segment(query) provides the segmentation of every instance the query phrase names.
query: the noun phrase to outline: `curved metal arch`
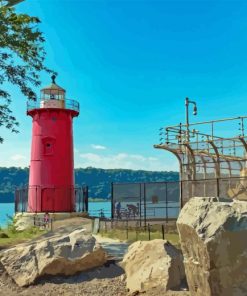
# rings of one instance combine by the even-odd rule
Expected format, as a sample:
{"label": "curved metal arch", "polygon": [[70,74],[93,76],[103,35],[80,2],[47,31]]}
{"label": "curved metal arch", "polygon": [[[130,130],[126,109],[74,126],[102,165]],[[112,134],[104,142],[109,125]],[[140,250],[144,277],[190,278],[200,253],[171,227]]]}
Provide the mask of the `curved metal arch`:
{"label": "curved metal arch", "polygon": [[[179,168],[180,168],[179,172],[180,178],[180,209],[182,209],[184,204],[183,199],[183,192],[182,179],[183,181],[182,175],[183,171],[182,173],[182,161],[177,150],[172,149],[170,148],[166,145],[154,145],[154,148],[166,150],[170,152],[175,155],[178,160],[179,164]],[[183,154],[183,152],[180,153]]]}
{"label": "curved metal arch", "polygon": [[182,143],[184,144],[180,144],[184,146],[188,149],[192,162],[191,161],[192,169],[192,180],[193,180],[197,179],[195,178],[196,174],[196,167],[195,156],[193,150],[189,144],[187,143]]}
{"label": "curved metal arch", "polygon": [[214,143],[213,141],[209,140],[208,142],[212,147],[215,152],[216,158],[216,163],[215,161],[216,167],[215,165],[216,178],[220,178],[220,158],[219,153],[217,147]]}

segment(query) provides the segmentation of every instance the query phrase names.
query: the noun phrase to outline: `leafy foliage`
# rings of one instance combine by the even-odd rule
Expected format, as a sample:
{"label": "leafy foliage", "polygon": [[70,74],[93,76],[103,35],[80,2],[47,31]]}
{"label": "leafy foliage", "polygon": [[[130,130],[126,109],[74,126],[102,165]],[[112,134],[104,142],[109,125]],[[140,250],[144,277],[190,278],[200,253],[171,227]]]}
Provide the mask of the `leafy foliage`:
{"label": "leafy foliage", "polygon": [[[110,170],[94,168],[89,167],[84,169],[75,169],[75,181],[78,186],[89,185],[89,196],[92,198],[104,198],[109,199],[111,192],[111,182],[147,182],[170,181],[176,181],[180,178],[178,172],[156,172],[139,170],[113,169]],[[28,184],[28,168],[20,168],[12,167],[10,168],[0,167],[0,202],[14,202],[14,192],[16,188],[22,187]]]}
{"label": "leafy foliage", "polygon": [[[45,52],[43,45],[45,41],[43,35],[38,28],[40,21],[37,17],[33,17],[26,14],[18,14],[15,10],[15,8],[8,5],[8,1],[1,1],[0,6],[0,85],[9,84],[15,85],[21,92],[26,97],[30,100],[36,100],[36,95],[32,88],[40,85],[40,71],[45,71],[50,73],[53,72],[44,66]],[[5,88],[5,90],[0,87],[0,126],[4,126],[12,132],[18,133],[18,123],[16,119],[12,114],[10,107],[11,101],[11,95]],[[0,135],[0,143],[4,141]]]}

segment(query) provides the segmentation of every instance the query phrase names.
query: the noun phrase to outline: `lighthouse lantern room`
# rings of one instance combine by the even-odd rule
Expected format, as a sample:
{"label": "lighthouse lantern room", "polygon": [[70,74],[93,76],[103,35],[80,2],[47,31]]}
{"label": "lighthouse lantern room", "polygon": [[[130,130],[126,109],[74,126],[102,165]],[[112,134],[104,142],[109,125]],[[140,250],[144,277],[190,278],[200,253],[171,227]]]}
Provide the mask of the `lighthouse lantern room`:
{"label": "lighthouse lantern room", "polygon": [[42,89],[40,100],[32,103],[28,102],[27,109],[27,115],[32,116],[32,133],[31,156],[29,178],[28,203],[28,212],[73,212],[75,208],[74,181],[73,139],[73,118],[79,116],[79,103],[73,100],[69,100],[65,98],[66,91],[55,83],[55,76],[52,76],[52,84]]}

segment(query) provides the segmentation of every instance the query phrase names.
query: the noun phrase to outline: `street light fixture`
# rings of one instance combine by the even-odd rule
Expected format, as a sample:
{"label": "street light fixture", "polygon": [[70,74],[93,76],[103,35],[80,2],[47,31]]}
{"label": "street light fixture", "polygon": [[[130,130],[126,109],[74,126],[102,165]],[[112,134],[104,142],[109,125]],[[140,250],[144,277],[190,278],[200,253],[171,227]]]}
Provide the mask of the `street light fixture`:
{"label": "street light fixture", "polygon": [[193,115],[197,115],[197,106],[195,101],[188,100],[190,99],[188,98],[185,99],[186,113],[186,125],[187,131],[186,136],[186,140],[188,143],[190,139],[189,128],[189,104],[193,104],[194,106],[193,111]]}

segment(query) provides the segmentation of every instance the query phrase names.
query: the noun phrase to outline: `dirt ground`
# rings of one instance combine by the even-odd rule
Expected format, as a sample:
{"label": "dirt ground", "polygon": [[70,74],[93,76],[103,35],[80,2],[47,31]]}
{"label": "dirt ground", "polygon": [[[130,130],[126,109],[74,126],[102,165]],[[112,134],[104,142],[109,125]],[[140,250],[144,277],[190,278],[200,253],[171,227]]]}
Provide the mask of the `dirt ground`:
{"label": "dirt ground", "polygon": [[[0,296],[56,296],[119,296],[130,295],[126,289],[124,279],[124,270],[115,263],[107,263],[103,266],[88,272],[82,272],[70,277],[58,276],[48,276],[41,278],[33,285],[23,288],[18,287],[12,279],[7,274],[0,264]],[[53,224],[53,233],[60,234],[64,234],[72,231],[76,228],[81,227],[85,228],[90,233],[92,224],[90,219],[82,218],[72,218],[61,221],[55,221]],[[170,291],[166,292],[161,289],[153,289],[152,291],[134,295],[156,296],[156,295],[179,296],[188,296],[191,294],[187,291]],[[52,235],[50,232],[42,236],[47,237]],[[104,244],[104,238],[99,242]],[[107,238],[105,242],[107,244]]]}

